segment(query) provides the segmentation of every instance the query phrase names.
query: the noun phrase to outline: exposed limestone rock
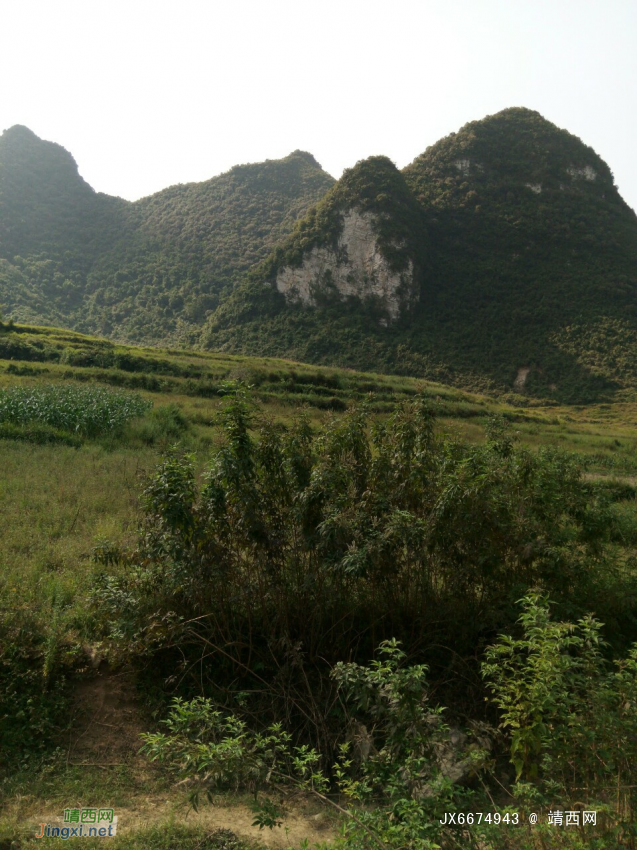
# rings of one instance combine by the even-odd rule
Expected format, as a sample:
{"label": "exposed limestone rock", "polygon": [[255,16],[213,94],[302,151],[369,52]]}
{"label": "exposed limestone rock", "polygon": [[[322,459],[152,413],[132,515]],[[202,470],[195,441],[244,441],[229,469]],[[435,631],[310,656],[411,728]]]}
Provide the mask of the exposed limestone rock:
{"label": "exposed limestone rock", "polygon": [[471,163],[469,159],[459,159],[453,163],[456,168],[465,176],[469,176],[470,168]]}
{"label": "exposed limestone rock", "polygon": [[493,745],[491,738],[492,730],[484,724],[474,723],[470,736],[460,729],[450,727],[447,741],[439,741],[433,746],[440,772],[453,783],[465,783],[478,773],[480,769],[486,762]]}
{"label": "exposed limestone rock", "polygon": [[519,367],[516,378],[514,382],[513,387],[516,392],[521,392],[524,390],[527,378],[531,370],[530,367]]}
{"label": "exposed limestone rock", "polygon": [[540,194],[542,191],[542,185],[540,184],[536,184],[526,183],[528,184],[524,184],[529,188],[536,194]]}
{"label": "exposed limestone rock", "polygon": [[453,162],[453,164],[463,176],[467,177],[470,175],[471,169],[473,169],[484,174],[485,168],[482,163],[474,162],[466,158],[462,159],[459,159]]}
{"label": "exposed limestone rock", "polygon": [[597,177],[597,173],[593,167],[587,164],[584,168],[579,168],[571,167],[567,169],[567,173],[573,178],[576,179],[583,178],[589,181],[594,181]]}
{"label": "exposed limestone rock", "polygon": [[431,798],[439,791],[441,778],[457,784],[468,785],[486,764],[493,748],[494,729],[482,722],[472,722],[466,731],[455,727],[448,727],[441,722],[440,715],[431,715],[428,720],[432,730],[431,740],[433,760],[439,776],[434,769],[432,777],[431,765],[421,773],[420,782],[416,781],[412,790],[415,799]]}
{"label": "exposed limestone rock", "polygon": [[352,296],[364,299],[373,296],[380,300],[390,319],[397,319],[403,308],[413,302],[415,295],[413,262],[409,260],[406,270],[399,272],[394,271],[380,250],[373,224],[374,216],[370,213],[362,213],[353,208],[343,214],[343,229],[338,241],[337,249],[315,246],[305,257],[300,268],[286,267],[279,272],[276,279],[276,287],[291,301],[298,301],[309,306],[316,305],[318,293],[336,291],[342,299]]}

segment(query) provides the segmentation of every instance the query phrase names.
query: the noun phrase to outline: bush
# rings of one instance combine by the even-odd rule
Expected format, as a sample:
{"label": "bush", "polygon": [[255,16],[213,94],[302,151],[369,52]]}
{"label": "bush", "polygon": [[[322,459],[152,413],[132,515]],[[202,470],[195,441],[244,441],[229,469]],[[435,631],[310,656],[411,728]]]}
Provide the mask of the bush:
{"label": "bush", "polygon": [[[302,789],[341,812],[341,836],[334,844],[346,850],[425,850],[479,847],[506,850],[620,848],[629,846],[634,832],[637,729],[634,708],[637,696],[637,644],[622,661],[611,665],[601,657],[600,623],[588,615],[577,623],[551,621],[548,598],[533,593],[523,599],[522,639],[501,636],[488,651],[483,670],[501,714],[501,726],[510,733],[512,761],[521,781],[510,790],[493,781],[483,727],[473,741],[441,722],[442,709],[430,706],[426,670],[422,665],[407,666],[405,655],[395,641],[385,642],[371,664],[340,663],[331,670],[345,711],[336,761],[329,776],[321,767],[321,755],[307,746],[296,746],[280,722],[261,732],[252,731],[244,721],[201,698],[185,702],[177,699],[163,724],[166,732],[143,735],[146,755],[165,764],[174,776],[189,784],[192,804],[197,806],[201,797],[227,787],[250,789],[255,794],[256,825],[275,827],[283,823],[284,813],[267,794],[285,788]],[[547,825],[549,811],[596,811],[596,826],[573,830]],[[469,776],[478,776],[480,791],[467,785]],[[529,828],[528,812],[539,813],[539,821]],[[497,790],[508,792],[506,804]]]}
{"label": "bush", "polygon": [[[405,656],[394,640],[380,646],[377,659],[367,667],[342,663],[331,671],[346,704],[354,709],[349,719],[350,728],[356,719],[368,745],[353,747],[351,740],[341,739],[333,774],[342,802],[329,795],[331,782],[320,766],[321,754],[307,747],[291,745],[291,735],[276,723],[262,733],[251,731],[243,721],[218,709],[207,699],[176,700],[163,724],[166,732],[141,735],[145,741],[143,749],[151,759],[163,762],[176,777],[190,784],[192,804],[197,808],[201,796],[229,787],[252,790],[257,801],[255,824],[271,827],[282,824],[283,814],[268,797],[258,797],[283,785],[301,789],[336,809],[343,816],[342,839],[336,845],[355,850],[367,848],[433,850],[450,830],[441,826],[445,811],[456,811],[467,794],[449,779],[440,763],[448,738],[448,728],[440,722],[441,710],[428,707],[425,666],[404,667]],[[472,752],[476,768],[481,764],[482,752]],[[371,734],[359,721],[372,719]]]}
{"label": "bush", "polygon": [[58,648],[54,622],[48,632],[34,614],[22,608],[8,610],[0,607],[0,750],[4,756],[0,769],[8,767],[15,759],[40,754],[49,743],[62,722],[67,704],[65,678],[57,657]]}
{"label": "bush", "polygon": [[516,769],[517,779],[538,781],[539,787],[549,795],[567,797],[572,786],[586,789],[587,797],[604,804],[625,789],[633,807],[635,802],[634,783],[637,779],[637,645],[633,646],[627,657],[611,665],[603,656],[602,623],[589,615],[574,623],[552,621],[548,597],[533,593],[522,599],[523,612],[520,621],[522,638],[503,636],[487,652],[483,670],[495,703],[501,711],[501,724],[510,737],[511,760]]}
{"label": "bush", "polygon": [[150,414],[132,423],[128,427],[127,435],[129,439],[137,438],[147,445],[160,445],[165,449],[170,445],[174,444],[183,439],[189,430],[189,424],[178,405],[173,404],[159,406],[153,409]]}
{"label": "bush", "polygon": [[[365,410],[354,410],[315,433],[302,416],[288,428],[256,420],[249,397],[241,390],[229,399],[221,415],[225,441],[215,452],[202,486],[198,482],[193,458],[175,451],[166,457],[145,491],[145,517],[136,547],[120,554],[121,567],[114,576],[103,570],[93,587],[97,619],[118,655],[149,654],[165,678],[180,677],[186,693],[205,693],[234,708],[247,708],[265,720],[284,720],[287,728],[331,758],[341,718],[329,669],[340,660],[370,661],[377,641],[397,637],[411,659],[426,660],[434,671],[447,669],[451,656],[475,658],[475,649],[516,620],[516,600],[531,586],[542,583],[566,608],[583,612],[591,602],[629,623],[634,605],[629,575],[613,570],[612,513],[585,485],[575,461],[554,450],[534,454],[516,447],[504,423],[492,423],[486,445],[473,446],[435,434],[432,414],[421,396],[405,404],[384,423],[371,428]],[[476,661],[468,663],[465,685],[446,697],[471,711],[484,694]]]}

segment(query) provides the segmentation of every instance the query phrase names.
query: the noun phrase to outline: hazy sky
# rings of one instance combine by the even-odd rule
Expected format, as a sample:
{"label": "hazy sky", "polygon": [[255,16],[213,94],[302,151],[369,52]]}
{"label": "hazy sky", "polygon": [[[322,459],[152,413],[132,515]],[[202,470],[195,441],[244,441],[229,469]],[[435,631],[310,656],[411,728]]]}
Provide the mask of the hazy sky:
{"label": "hazy sky", "polygon": [[84,178],[98,190],[133,200],[178,182],[201,181],[241,163],[281,157],[298,148],[309,150],[334,177],[363,157],[383,153],[403,167],[432,143],[470,121],[513,105],[531,107],[591,145],[610,165],[624,199],[637,208],[637,0],[320,0],[169,0],[80,0],[0,0],[0,130],[23,123],[43,138],[60,143],[72,153]]}

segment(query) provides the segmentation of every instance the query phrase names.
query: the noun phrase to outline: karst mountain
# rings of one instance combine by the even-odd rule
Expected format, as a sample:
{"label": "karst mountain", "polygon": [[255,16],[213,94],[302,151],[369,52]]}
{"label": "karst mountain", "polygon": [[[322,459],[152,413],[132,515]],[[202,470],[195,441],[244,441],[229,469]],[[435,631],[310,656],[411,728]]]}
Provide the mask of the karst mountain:
{"label": "karst mountain", "polygon": [[40,140],[25,127],[13,127],[0,137],[0,307],[7,316],[141,343],[183,345],[420,376],[476,388],[574,402],[616,397],[637,387],[637,215],[620,197],[608,165],[579,139],[528,109],[512,108],[468,125],[433,145],[400,172],[384,155],[362,160],[335,182],[308,153],[297,151],[282,160],[241,166],[203,183],[175,186],[133,203],[94,192],[80,176],[71,155],[56,144]]}

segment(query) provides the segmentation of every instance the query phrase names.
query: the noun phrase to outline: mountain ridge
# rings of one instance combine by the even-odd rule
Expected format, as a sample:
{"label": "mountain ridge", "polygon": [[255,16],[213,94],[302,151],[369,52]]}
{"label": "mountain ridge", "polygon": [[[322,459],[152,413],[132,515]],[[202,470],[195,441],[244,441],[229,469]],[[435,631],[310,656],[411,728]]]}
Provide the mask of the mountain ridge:
{"label": "mountain ridge", "polygon": [[[620,196],[607,165],[577,138],[551,124],[533,110],[514,108],[469,124],[429,148],[401,172],[420,208],[431,249],[428,255],[429,272],[422,276],[419,297],[414,299],[413,314],[383,333],[361,307],[336,312],[324,303],[312,311],[259,292],[257,285],[239,287],[211,318],[203,337],[205,346],[243,353],[254,351],[322,363],[335,362],[355,368],[377,368],[450,382],[465,381],[477,388],[491,387],[580,401],[614,393],[637,382],[637,364],[623,356],[621,370],[582,347],[587,336],[630,350],[637,321],[633,300],[637,287],[637,217]],[[312,210],[287,241],[301,243],[304,230],[311,230],[318,213]],[[280,265],[280,247],[266,261],[262,284],[268,277],[268,264],[275,269]],[[237,303],[262,298],[264,308]]]}
{"label": "mountain ridge", "polygon": [[[307,152],[295,151],[283,159],[238,166],[203,183],[177,184],[133,203],[97,193],[80,177],[74,159],[61,146],[41,140],[27,129],[18,126],[0,136],[0,300],[8,314],[19,320],[38,321],[140,342],[190,342],[207,311],[215,307],[224,288],[229,288],[248,267],[265,256],[270,246],[289,232],[295,223],[334,181]],[[37,177],[43,162],[48,178]],[[16,157],[16,148],[26,139],[27,144]]]}
{"label": "mountain ridge", "polygon": [[[617,191],[610,168],[592,149],[533,110],[516,106],[467,125],[430,146],[402,171],[383,156],[362,160],[335,182],[308,152],[294,151],[283,159],[238,166],[203,183],[178,184],[132,203],[101,195],[75,181],[61,192],[49,191],[47,180],[26,182],[40,189],[43,209],[23,212],[11,191],[0,138],[0,301],[14,318],[51,322],[126,341],[196,345],[235,353],[279,355],[303,361],[409,374],[473,387],[570,400],[609,397],[637,384],[634,338],[637,333],[637,217]],[[24,127],[11,132],[37,146],[37,137]],[[29,247],[25,256],[10,253],[14,245]]]}

